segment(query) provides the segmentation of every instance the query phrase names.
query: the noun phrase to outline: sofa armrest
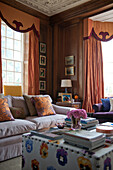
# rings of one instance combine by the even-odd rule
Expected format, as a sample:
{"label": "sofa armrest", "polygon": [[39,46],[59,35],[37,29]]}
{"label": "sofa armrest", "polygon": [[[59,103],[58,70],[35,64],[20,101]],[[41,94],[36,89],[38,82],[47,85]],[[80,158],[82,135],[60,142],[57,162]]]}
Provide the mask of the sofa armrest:
{"label": "sofa armrest", "polygon": [[70,107],[59,106],[54,104],[52,104],[52,105],[54,109],[57,114],[62,114],[67,115],[67,112],[71,110],[76,110],[76,108]]}
{"label": "sofa armrest", "polygon": [[102,103],[97,103],[99,104],[95,104],[92,106],[96,114],[97,111],[98,112],[102,111],[102,105],[103,107]]}

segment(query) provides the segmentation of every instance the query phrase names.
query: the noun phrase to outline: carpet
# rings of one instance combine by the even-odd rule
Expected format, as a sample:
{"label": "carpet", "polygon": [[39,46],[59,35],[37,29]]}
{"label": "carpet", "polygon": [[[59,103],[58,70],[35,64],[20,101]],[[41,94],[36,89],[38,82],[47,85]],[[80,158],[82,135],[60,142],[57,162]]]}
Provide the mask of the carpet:
{"label": "carpet", "polygon": [[0,170],[22,170],[22,157],[20,156],[9,160],[4,161],[0,163]]}

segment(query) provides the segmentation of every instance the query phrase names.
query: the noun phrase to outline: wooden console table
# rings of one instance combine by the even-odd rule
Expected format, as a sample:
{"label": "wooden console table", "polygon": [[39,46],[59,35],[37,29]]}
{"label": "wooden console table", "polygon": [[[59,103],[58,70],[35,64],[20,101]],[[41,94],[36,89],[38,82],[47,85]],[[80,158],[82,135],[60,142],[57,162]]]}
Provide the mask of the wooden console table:
{"label": "wooden console table", "polygon": [[77,109],[81,109],[81,102],[75,102],[71,103],[65,102],[56,102],[56,105],[68,107],[73,107]]}

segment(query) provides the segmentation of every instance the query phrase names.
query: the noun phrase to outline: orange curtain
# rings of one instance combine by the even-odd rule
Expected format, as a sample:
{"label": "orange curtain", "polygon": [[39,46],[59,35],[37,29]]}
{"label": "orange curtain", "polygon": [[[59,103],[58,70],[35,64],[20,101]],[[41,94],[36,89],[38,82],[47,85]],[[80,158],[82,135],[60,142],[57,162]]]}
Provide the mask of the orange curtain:
{"label": "orange curtain", "polygon": [[85,40],[84,43],[84,91],[83,108],[88,112],[93,112],[92,105],[96,103],[99,103],[104,96],[104,89],[103,72],[103,61],[102,52],[101,41],[97,41],[92,35],[90,38],[90,39]]}
{"label": "orange curtain", "polygon": [[84,39],[89,39],[91,36],[92,34],[97,40],[104,41],[108,41],[112,39],[113,37],[113,22],[108,22],[92,21],[93,20],[86,18],[88,19],[84,19]]}
{"label": "orange curtain", "polygon": [[9,6],[5,4],[0,2],[0,16],[5,23],[12,29],[19,32],[23,33],[27,32],[31,30],[34,30],[38,37],[39,37],[40,33],[40,20],[36,17],[33,16],[21,11]]}
{"label": "orange curtain", "polygon": [[[39,74],[39,44],[38,40],[40,33],[40,21],[38,18],[21,11],[11,7],[5,4],[0,2],[0,19],[2,18],[3,21],[12,29],[16,31],[24,33],[30,31],[29,34],[29,59],[28,64],[29,62],[28,71],[28,93],[31,94],[38,94],[39,92],[39,78],[38,80]],[[2,93],[2,72],[1,55],[1,47],[0,49],[0,90]],[[1,45],[1,40],[0,42],[0,47]],[[0,28],[0,33],[1,33],[1,29]],[[1,34],[0,35],[1,38]]]}
{"label": "orange curtain", "polygon": [[2,64],[1,51],[1,17],[0,19],[0,93],[2,93]]}
{"label": "orange curtain", "polygon": [[38,37],[37,37],[35,32],[33,30],[29,32],[29,52],[28,67],[28,94],[30,95],[34,95],[39,94],[39,42]]}

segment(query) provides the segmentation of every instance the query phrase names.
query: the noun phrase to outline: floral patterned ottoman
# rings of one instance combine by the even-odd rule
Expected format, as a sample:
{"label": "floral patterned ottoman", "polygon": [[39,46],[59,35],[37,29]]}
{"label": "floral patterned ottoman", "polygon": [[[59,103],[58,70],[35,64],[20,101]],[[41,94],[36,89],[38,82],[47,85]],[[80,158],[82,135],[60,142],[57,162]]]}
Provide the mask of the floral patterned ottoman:
{"label": "floral patterned ottoman", "polygon": [[33,136],[29,133],[23,135],[23,146],[22,151],[23,149],[23,155],[22,166],[23,170],[82,170],[86,169],[87,170],[112,170],[113,168],[113,145],[102,147],[92,151],[87,151],[83,149],[73,146],[63,143],[63,141],[59,143],[60,142],[54,143],[47,139],[36,136]]}

